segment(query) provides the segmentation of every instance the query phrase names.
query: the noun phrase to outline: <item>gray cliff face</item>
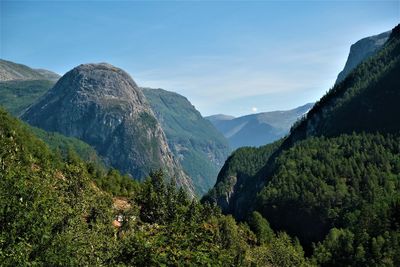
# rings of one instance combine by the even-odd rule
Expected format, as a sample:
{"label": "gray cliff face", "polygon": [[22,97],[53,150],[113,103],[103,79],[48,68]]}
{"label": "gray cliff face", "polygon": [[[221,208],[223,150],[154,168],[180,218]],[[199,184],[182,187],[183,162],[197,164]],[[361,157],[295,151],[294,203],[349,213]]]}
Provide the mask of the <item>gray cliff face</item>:
{"label": "gray cliff face", "polygon": [[392,31],[388,31],[383,33],[361,39],[351,46],[349,55],[344,68],[338,75],[336,82],[336,84],[344,80],[350,72],[362,62],[362,61],[367,59],[372,56],[383,47],[384,44],[388,39]]}
{"label": "gray cliff face", "polygon": [[99,64],[83,64],[66,73],[38,102],[33,105],[22,115],[22,119],[31,124],[49,131],[59,132],[67,136],[77,137],[93,146],[109,165],[124,173],[128,173],[137,179],[142,179],[152,170],[160,168],[164,170],[169,177],[174,176],[180,186],[184,187],[193,195],[193,190],[191,180],[181,169],[179,164],[172,155],[168,146],[165,135],[148,104],[144,96],[130,76],[122,70],[106,63]]}

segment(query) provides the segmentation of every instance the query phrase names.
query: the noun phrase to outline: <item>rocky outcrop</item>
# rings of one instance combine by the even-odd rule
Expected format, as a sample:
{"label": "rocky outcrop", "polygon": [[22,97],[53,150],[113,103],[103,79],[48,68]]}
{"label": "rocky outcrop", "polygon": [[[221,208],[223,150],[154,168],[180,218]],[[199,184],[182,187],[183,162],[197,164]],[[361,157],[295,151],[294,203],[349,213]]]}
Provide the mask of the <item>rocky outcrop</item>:
{"label": "rocky outcrop", "polygon": [[49,131],[54,131],[69,136],[76,137],[93,146],[109,165],[137,179],[143,179],[152,170],[162,168],[169,177],[175,177],[179,186],[185,187],[193,196],[193,187],[190,179],[182,170],[180,165],[169,150],[165,135],[141,91],[129,75],[124,71],[109,64],[102,63],[100,64],[83,64],[66,73],[38,102],[33,105],[22,115],[22,119],[31,124]]}
{"label": "rocky outcrop", "polygon": [[363,61],[374,55],[378,51],[381,49],[389,37],[392,31],[388,31],[383,33],[376,35],[364,38],[358,41],[350,47],[350,52],[344,68],[338,75],[336,82],[336,84],[344,80],[349,73]]}

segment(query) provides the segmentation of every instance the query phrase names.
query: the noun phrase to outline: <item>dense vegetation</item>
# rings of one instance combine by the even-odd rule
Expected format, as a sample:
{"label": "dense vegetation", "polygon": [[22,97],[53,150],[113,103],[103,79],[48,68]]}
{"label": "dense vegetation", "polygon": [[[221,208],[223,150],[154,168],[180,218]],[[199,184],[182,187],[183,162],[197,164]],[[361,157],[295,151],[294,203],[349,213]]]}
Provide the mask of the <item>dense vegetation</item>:
{"label": "dense vegetation", "polygon": [[333,266],[337,265],[400,266],[400,233],[398,211],[400,200],[400,135],[355,134],[341,136],[334,138],[310,138],[297,144],[283,153],[276,161],[277,168],[274,175],[265,188],[259,193],[258,208],[262,214],[266,215],[273,228],[284,230],[298,237],[309,249],[312,242],[324,241],[316,247],[315,256],[319,263]]}
{"label": "dense vegetation", "polygon": [[6,109],[12,114],[17,116],[18,115],[44,94],[54,85],[54,81],[44,80],[13,80],[9,81],[0,81],[0,106],[2,106]]}
{"label": "dense vegetation", "polygon": [[206,193],[214,184],[220,168],[221,168],[229,153],[229,146],[227,141],[222,134],[217,131],[195,108],[186,98],[176,93],[170,92],[160,89],[141,88],[162,127],[167,137],[169,146],[171,150],[180,161],[184,170],[187,172],[192,179],[196,190],[199,195]]}
{"label": "dense vegetation", "polygon": [[312,136],[336,136],[342,133],[350,134],[353,132],[398,132],[400,119],[398,115],[398,104],[400,100],[400,93],[398,89],[400,85],[400,81],[398,78],[400,71],[400,31],[399,26],[392,30],[391,36],[382,50],[361,64],[356,68],[340,83],[336,85],[314,105],[305,118],[294,125],[289,136],[285,142],[285,146],[289,146],[299,140]]}
{"label": "dense vegetation", "polygon": [[224,213],[233,213],[234,209],[230,204],[236,202],[232,199],[239,197],[244,201],[252,201],[246,197],[255,192],[251,191],[252,186],[256,181],[254,178],[256,175],[262,168],[265,163],[282,142],[282,139],[273,143],[258,148],[254,147],[245,147],[237,149],[226,161],[219,174],[215,185],[202,199],[203,202],[213,202],[218,204]]}
{"label": "dense vegetation", "polygon": [[195,200],[191,200],[183,189],[177,189],[174,182],[165,183],[161,171],[154,172],[142,184],[112,171],[104,174],[91,164],[86,164],[71,150],[65,157],[52,151],[40,140],[35,137],[24,124],[0,109],[0,261],[3,266],[24,266],[28,265],[53,266],[100,266],[104,265],[133,266],[270,266],[307,266],[312,264],[305,260],[302,249],[298,241],[294,240],[284,233],[275,234],[270,228],[268,222],[256,213],[248,225],[244,223],[237,224],[231,216],[223,216],[215,206],[203,205]]}
{"label": "dense vegetation", "polygon": [[[254,210],[258,211],[270,224],[275,231],[283,230],[297,237],[314,264],[325,266],[400,266],[400,242],[399,216],[400,184],[400,123],[399,119],[400,85],[400,25],[392,31],[391,36],[381,51],[361,64],[345,79],[326,94],[303,119],[294,125],[288,137],[268,156],[255,174],[250,166],[255,165],[257,161],[253,158],[257,152],[248,152],[240,162],[227,161],[226,169],[241,169],[245,171],[242,175],[253,181],[248,187],[234,192],[234,197],[230,197],[227,212],[234,214],[236,218],[250,220]],[[216,192],[216,196],[206,199],[225,207],[217,201],[230,195],[230,189],[239,187],[234,182],[231,186],[218,191],[219,183],[211,193]],[[231,176],[222,176],[220,184],[229,184]]]}

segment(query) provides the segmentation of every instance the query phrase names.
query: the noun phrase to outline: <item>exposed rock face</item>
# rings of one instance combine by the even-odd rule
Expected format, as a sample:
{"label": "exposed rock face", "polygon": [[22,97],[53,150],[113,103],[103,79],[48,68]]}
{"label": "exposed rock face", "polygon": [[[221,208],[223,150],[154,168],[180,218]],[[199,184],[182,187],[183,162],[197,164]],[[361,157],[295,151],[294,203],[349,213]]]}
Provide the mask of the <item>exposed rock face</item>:
{"label": "exposed rock face", "polygon": [[108,164],[124,173],[128,173],[137,179],[142,179],[152,170],[160,168],[164,170],[168,176],[176,178],[178,184],[184,187],[193,195],[193,188],[189,177],[183,173],[178,162],[174,158],[169,149],[164,133],[149,106],[144,96],[136,84],[128,74],[122,70],[106,63],[100,64],[84,64],[77,67],[67,73],[35,104],[30,107],[22,116],[25,121],[48,131],[56,131],[68,136],[76,137],[93,146]]}
{"label": "exposed rock face", "polygon": [[370,57],[380,50],[388,39],[392,31],[388,31],[383,33],[361,39],[351,46],[349,55],[344,68],[338,75],[336,83],[338,83],[345,79],[348,74],[364,60],[368,59]]}

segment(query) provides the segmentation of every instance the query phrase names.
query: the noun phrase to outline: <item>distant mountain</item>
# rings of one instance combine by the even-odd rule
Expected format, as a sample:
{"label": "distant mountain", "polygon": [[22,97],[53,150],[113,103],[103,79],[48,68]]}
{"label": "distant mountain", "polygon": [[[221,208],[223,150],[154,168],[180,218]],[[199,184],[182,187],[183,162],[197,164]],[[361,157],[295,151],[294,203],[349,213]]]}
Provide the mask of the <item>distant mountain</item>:
{"label": "distant mountain", "polygon": [[18,64],[13,62],[0,59],[0,81],[21,80],[48,80],[57,81],[60,76],[53,72],[47,70],[41,69],[33,69],[27,66],[22,64]]}
{"label": "distant mountain", "polygon": [[388,31],[383,33],[376,35],[364,38],[358,41],[350,47],[350,52],[344,68],[338,75],[337,79],[335,83],[338,83],[344,80],[347,75],[358,65],[364,60],[365,60],[372,56],[380,50],[388,39],[390,35],[391,31]]}
{"label": "distant mountain", "polygon": [[57,81],[61,76],[58,74],[48,70],[44,69],[35,69],[35,71],[42,75],[42,76],[48,80],[55,81]]}
{"label": "distant mountain", "polygon": [[169,177],[175,177],[178,184],[182,186],[194,195],[192,182],[188,176],[183,172],[179,163],[169,149],[165,135],[140,89],[128,74],[122,70],[106,63],[100,64],[83,64],[66,73],[39,101],[34,104],[20,117],[30,124],[51,132],[58,132],[64,135],[78,138],[93,146],[106,163],[124,173],[128,173],[137,179],[143,179],[152,170],[163,169]]}
{"label": "distant mountain", "polygon": [[231,120],[235,118],[234,116],[222,114],[215,114],[217,115],[213,115],[205,117],[208,120],[214,124],[215,123],[219,123],[220,121]]}
{"label": "distant mountain", "polygon": [[20,64],[0,59],[0,105],[7,109],[11,114],[18,116],[25,109],[51,88],[60,77],[58,74],[47,70],[39,69],[33,69],[25,65]]}
{"label": "distant mountain", "polygon": [[216,130],[212,124],[201,116],[201,115],[187,99],[179,94],[160,89],[141,88],[166,135],[170,149],[179,160],[187,173],[191,176],[197,192],[201,195],[205,193],[214,185],[218,173],[227,158],[230,151],[228,142],[223,135]]}
{"label": "distant mountain", "polygon": [[235,118],[227,115],[215,115],[206,117],[229,141],[232,148],[236,148],[246,146],[259,146],[274,142],[288,133],[293,123],[303,116],[312,108],[313,104],[311,103],[290,110],[284,111],[262,112],[264,113],[253,114]]}

